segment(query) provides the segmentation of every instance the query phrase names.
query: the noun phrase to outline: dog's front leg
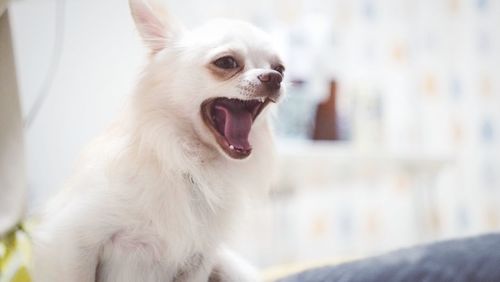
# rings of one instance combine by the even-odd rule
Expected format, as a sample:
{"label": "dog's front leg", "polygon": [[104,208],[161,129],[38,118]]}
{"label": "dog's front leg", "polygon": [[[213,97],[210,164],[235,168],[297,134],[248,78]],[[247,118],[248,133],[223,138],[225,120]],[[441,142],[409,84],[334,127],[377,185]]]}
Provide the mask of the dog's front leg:
{"label": "dog's front leg", "polygon": [[214,266],[209,279],[209,282],[256,282],[261,281],[256,269],[233,252],[226,248],[221,248],[218,252]]}
{"label": "dog's front leg", "polygon": [[100,243],[105,236],[106,224],[97,228],[92,225],[98,217],[97,214],[104,214],[97,209],[82,209],[90,205],[85,206],[76,204],[66,209],[60,209],[58,214],[53,213],[50,217],[34,230],[33,237],[33,281],[38,282],[94,282],[96,279],[96,271],[100,249]]}
{"label": "dog's front leg", "polygon": [[55,240],[56,244],[40,242],[35,242],[34,251],[34,268],[33,273],[35,282],[94,282],[96,279],[96,269],[98,262],[98,249],[80,246],[78,241],[74,238],[61,236]]}

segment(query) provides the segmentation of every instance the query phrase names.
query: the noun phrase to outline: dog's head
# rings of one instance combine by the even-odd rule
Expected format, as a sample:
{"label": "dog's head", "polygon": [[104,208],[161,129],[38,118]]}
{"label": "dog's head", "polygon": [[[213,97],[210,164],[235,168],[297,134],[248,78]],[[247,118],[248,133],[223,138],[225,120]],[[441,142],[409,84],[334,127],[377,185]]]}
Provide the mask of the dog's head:
{"label": "dog's head", "polygon": [[187,30],[165,17],[160,16],[156,8],[143,0],[129,0],[135,22],[143,40],[150,50],[150,62],[145,74],[149,87],[148,99],[150,110],[168,113],[168,118],[174,119],[177,126],[192,130],[193,134],[202,142],[216,148],[225,155],[233,159],[244,159],[252,153],[252,136],[259,134],[259,130],[266,130],[262,124],[266,123],[266,108],[271,103],[277,102],[284,92],[283,85],[284,66],[268,35],[248,23],[229,20],[214,20],[192,30]]}

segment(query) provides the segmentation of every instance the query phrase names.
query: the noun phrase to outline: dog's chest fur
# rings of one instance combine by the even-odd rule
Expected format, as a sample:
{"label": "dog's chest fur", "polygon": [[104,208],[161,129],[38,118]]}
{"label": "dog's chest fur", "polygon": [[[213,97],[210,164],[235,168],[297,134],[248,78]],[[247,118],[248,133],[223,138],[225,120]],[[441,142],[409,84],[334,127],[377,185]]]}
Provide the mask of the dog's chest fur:
{"label": "dog's chest fur", "polygon": [[[192,155],[183,144],[165,139],[169,143],[160,147],[165,150],[141,150],[129,137],[128,130],[114,130],[99,139],[87,150],[65,192],[60,193],[47,212],[47,218],[39,228],[38,241],[46,246],[37,250],[40,276],[47,272],[45,281],[59,281],[49,276],[56,273],[60,263],[73,259],[72,263],[65,263],[65,272],[57,275],[64,277],[88,275],[89,271],[81,266],[95,269],[96,281],[206,281],[207,277],[195,279],[185,276],[200,271],[207,276],[213,264],[216,251],[227,238],[236,219],[240,218],[238,209],[249,200],[266,192],[272,172],[273,148],[268,127],[264,123],[255,127],[261,131],[253,140],[256,150],[249,159],[242,162],[229,161],[222,156],[216,157],[202,150]],[[48,256],[59,256],[61,261],[41,259]]]}
{"label": "dog's chest fur", "polygon": [[[211,266],[214,249],[225,239],[232,221],[238,210],[248,196],[244,191],[250,191],[260,185],[258,180],[248,181],[254,173],[251,168],[257,166],[251,162],[238,166],[229,165],[223,160],[211,160],[177,169],[167,168],[163,170],[158,168],[157,164],[137,160],[126,154],[106,164],[102,178],[106,181],[105,196],[93,200],[101,201],[101,205],[107,207],[106,212],[102,214],[103,220],[107,218],[113,227],[108,229],[108,234],[101,234],[107,239],[101,246],[96,274],[98,281],[128,281],[126,277],[133,277],[137,271],[148,277],[145,281],[157,281],[167,278],[163,281],[182,281],[184,274]],[[120,163],[120,169],[116,169],[116,162]],[[95,175],[93,168],[89,173]],[[124,162],[132,165],[123,166]],[[92,187],[103,186],[92,184]],[[92,189],[92,193],[98,192]]]}
{"label": "dog's chest fur", "polygon": [[149,268],[150,273],[159,277],[165,277],[192,271],[209,265],[213,248],[225,237],[226,227],[240,200],[236,194],[230,192],[222,196],[229,199],[208,199],[201,190],[207,186],[214,187],[224,187],[238,189],[229,181],[221,179],[212,179],[203,183],[197,182],[191,173],[186,172],[160,177],[161,180],[151,181],[147,179],[159,179],[148,172],[142,172],[127,188],[132,195],[123,199],[124,203],[116,203],[117,207],[122,205],[123,211],[119,213],[123,220],[104,245],[100,254],[98,275],[104,277],[102,281],[114,281],[113,276],[120,276],[129,271],[131,267],[137,267],[137,261],[146,264],[139,269]]}

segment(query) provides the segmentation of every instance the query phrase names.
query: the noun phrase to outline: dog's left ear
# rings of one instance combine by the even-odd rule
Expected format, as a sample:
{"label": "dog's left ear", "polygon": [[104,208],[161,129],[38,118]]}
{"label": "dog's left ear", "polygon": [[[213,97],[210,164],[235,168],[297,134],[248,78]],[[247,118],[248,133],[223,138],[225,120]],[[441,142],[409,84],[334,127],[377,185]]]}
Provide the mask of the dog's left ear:
{"label": "dog's left ear", "polygon": [[153,0],[129,0],[130,9],[137,28],[145,44],[150,50],[154,54],[164,49],[176,34],[181,31],[181,27],[171,19],[168,16],[163,7]]}

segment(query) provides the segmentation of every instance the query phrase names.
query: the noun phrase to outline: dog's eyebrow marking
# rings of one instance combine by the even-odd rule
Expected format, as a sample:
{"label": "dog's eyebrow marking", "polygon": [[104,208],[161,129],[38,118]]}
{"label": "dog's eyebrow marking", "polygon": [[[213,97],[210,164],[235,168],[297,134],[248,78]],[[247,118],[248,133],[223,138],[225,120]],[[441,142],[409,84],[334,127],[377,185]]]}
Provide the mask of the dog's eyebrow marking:
{"label": "dog's eyebrow marking", "polygon": [[244,56],[244,49],[245,48],[227,44],[225,45],[219,46],[215,48],[208,53],[208,58],[212,61],[218,58],[229,55],[234,57],[238,60],[242,60]]}

